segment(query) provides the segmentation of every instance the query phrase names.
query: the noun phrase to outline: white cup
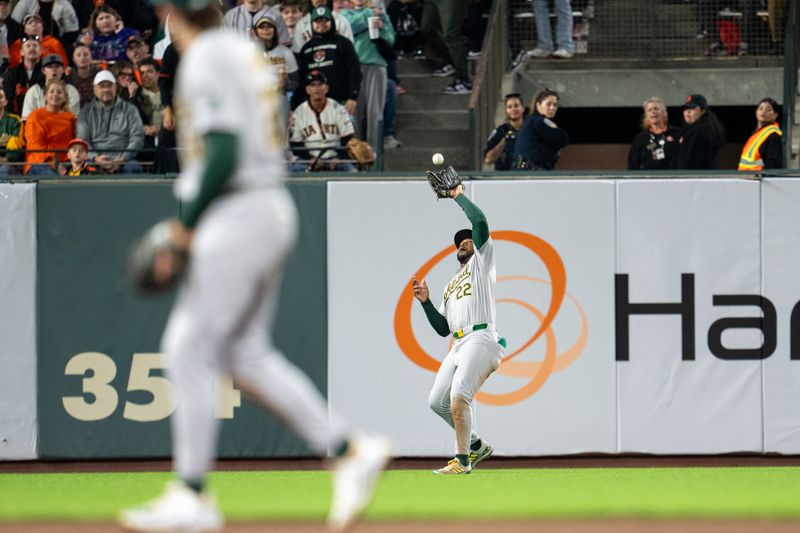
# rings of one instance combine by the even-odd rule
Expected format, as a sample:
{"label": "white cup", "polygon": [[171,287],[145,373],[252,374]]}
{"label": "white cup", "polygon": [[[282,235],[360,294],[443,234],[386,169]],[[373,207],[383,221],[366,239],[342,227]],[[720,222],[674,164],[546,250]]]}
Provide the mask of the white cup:
{"label": "white cup", "polygon": [[380,34],[380,29],[378,26],[380,19],[382,18],[375,16],[368,18],[368,22],[369,34],[370,39],[378,39]]}

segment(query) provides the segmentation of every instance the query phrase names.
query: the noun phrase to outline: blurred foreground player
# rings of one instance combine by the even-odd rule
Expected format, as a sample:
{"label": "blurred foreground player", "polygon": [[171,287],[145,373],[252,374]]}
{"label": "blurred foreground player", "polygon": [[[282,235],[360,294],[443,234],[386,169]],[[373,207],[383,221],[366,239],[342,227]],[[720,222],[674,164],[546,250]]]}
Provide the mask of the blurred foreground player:
{"label": "blurred foreground player", "polygon": [[335,481],[329,523],[335,530],[348,527],[368,504],[378,477],[388,459],[389,445],[384,438],[353,435],[340,421],[328,416],[327,404],[307,376],[287,361],[270,342],[285,260],[296,239],[297,217],[294,204],[284,185],[283,126],[280,120],[280,96],[277,77],[254,47],[242,38],[217,28],[222,18],[211,0],[156,0],[162,20],[169,16],[175,43],[182,56],[176,83],[176,107],[180,120],[181,173],[176,183],[176,196],[185,204],[180,218],[168,221],[169,254],[155,256],[153,274],[156,282],[173,279],[178,256],[190,255],[189,267],[161,343],[168,362],[168,375],[175,387],[177,406],[171,421],[175,477],[160,497],[142,506],[121,512],[120,523],[133,531],[215,531],[223,528],[223,519],[215,500],[206,492],[205,482],[215,457],[219,422],[214,416],[216,402],[215,379],[219,373],[230,373],[235,383],[290,426],[319,454],[331,453]]}

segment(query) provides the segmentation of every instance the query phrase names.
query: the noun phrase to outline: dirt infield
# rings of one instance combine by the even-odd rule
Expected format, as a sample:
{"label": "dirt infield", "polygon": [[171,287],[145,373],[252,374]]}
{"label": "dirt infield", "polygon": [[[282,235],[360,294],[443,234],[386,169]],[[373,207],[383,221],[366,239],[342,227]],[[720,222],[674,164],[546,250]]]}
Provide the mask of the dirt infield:
{"label": "dirt infield", "polygon": [[[458,521],[415,521],[365,522],[357,525],[352,531],[356,533],[472,533],[662,533],[694,532],[699,533],[794,533],[800,530],[800,521],[736,520],[663,520],[600,519],[596,520]],[[700,467],[800,466],[800,456],[724,456],[585,456],[526,458],[495,458],[482,464],[481,469],[500,468],[601,468]],[[169,471],[171,467],[169,460],[149,461],[121,461],[59,462],[14,462],[0,463],[0,473],[105,472]],[[103,533],[124,531],[115,524],[106,522],[26,522],[22,523],[0,523],[0,533]],[[271,459],[267,460],[223,460],[217,466],[217,470],[234,471],[285,470],[312,470],[324,468],[323,462],[317,459]],[[294,532],[321,533],[330,531],[323,524],[315,522],[238,522],[227,525],[225,531],[229,533],[283,533]],[[399,458],[392,462],[390,469],[430,469],[441,465],[443,458],[419,459]]]}

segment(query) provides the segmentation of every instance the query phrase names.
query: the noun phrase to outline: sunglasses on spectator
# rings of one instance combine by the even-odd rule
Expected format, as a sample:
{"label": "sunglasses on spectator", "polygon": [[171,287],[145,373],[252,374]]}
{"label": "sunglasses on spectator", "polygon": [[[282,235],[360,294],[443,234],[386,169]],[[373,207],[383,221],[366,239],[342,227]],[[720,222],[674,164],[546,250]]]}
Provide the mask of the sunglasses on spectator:
{"label": "sunglasses on spectator", "polygon": [[37,35],[29,36],[31,35],[27,35],[21,38],[23,43],[28,41],[31,40],[37,41],[41,41],[41,37]]}

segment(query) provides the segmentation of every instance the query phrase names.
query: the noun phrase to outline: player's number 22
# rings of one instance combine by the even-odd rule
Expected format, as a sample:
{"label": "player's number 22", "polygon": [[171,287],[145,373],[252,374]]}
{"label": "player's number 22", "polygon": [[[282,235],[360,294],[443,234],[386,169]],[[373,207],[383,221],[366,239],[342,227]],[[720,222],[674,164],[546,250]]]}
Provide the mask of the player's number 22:
{"label": "player's number 22", "polygon": [[[84,352],[73,356],[68,362],[65,368],[65,376],[82,376],[82,396],[66,396],[62,398],[62,403],[67,413],[74,418],[83,421],[96,421],[108,418],[115,412],[119,404],[119,394],[111,383],[118,373],[115,361],[108,355],[97,352]],[[166,368],[162,355],[158,353],[137,353],[132,356],[127,388],[127,392],[142,391],[148,392],[152,397],[152,401],[142,404],[126,400],[123,412],[123,418],[140,422],[152,422],[167,418],[175,409],[174,388],[171,382],[163,376],[151,375],[151,371]],[[221,376],[217,382],[219,397],[216,414],[218,418],[233,418],[234,409],[241,406],[241,393],[233,387],[230,377]]]}

